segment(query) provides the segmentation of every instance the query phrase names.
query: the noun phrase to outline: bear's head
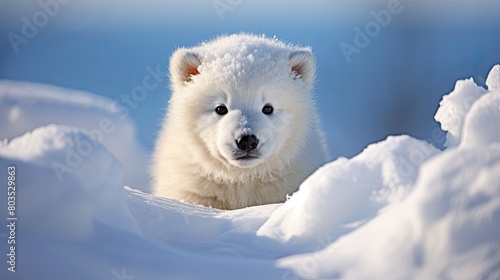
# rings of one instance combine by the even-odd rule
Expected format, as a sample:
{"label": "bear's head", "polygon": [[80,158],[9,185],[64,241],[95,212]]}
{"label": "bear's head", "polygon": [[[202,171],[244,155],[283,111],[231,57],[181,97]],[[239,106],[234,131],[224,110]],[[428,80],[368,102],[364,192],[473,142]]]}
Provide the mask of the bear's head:
{"label": "bear's head", "polygon": [[189,138],[194,140],[196,147],[203,150],[205,154],[227,168],[251,168],[268,163],[282,168],[294,160],[301,160],[295,157],[308,136],[311,119],[314,109],[311,91],[315,75],[315,59],[310,49],[291,46],[275,40],[262,37],[237,35],[225,37],[191,49],[182,48],[175,51],[170,60],[170,72],[172,95],[170,110],[177,110],[176,116],[183,115],[175,121],[184,122],[186,126],[178,126],[182,130],[188,130]]}

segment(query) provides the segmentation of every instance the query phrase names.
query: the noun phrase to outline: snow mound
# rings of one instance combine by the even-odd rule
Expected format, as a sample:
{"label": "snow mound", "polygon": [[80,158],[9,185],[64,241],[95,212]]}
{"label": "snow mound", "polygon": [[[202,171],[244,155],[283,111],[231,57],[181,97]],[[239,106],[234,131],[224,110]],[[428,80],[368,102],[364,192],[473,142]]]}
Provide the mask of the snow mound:
{"label": "snow mound", "polygon": [[38,128],[9,142],[0,144],[0,162],[2,166],[13,165],[17,170],[17,191],[16,196],[20,198],[19,218],[26,225],[26,229],[41,234],[51,235],[68,239],[78,239],[87,238],[93,231],[93,225],[96,219],[109,224],[133,230],[130,226],[134,223],[128,211],[125,192],[122,187],[123,172],[118,160],[102,146],[80,129],[53,125]]}
{"label": "snow mound", "polygon": [[[448,132],[448,148],[441,152],[426,142],[407,136],[392,136],[367,148],[353,159],[341,158],[322,167],[309,177],[292,197],[283,204],[258,206],[232,211],[223,211],[153,196],[123,185],[124,172],[118,158],[83,129],[57,125],[44,126],[0,144],[0,170],[6,171],[8,166],[16,166],[17,208],[16,272],[0,270],[0,279],[335,279],[500,279],[500,98],[497,87],[499,67],[495,66],[488,77],[488,90],[478,87],[472,80],[458,81],[454,91],[442,99],[436,118]],[[76,108],[76,114],[85,114],[80,102],[50,103],[50,97],[37,96],[32,107],[27,102],[19,108],[32,108],[32,112],[23,110],[18,119],[37,122],[35,113],[50,112],[55,118],[65,118],[57,112]],[[10,250],[5,241],[13,234],[3,227],[0,232],[0,246],[4,252]],[[15,97],[3,98],[0,107],[13,109]],[[8,216],[3,206],[0,217],[5,222]],[[7,201],[5,192],[0,192],[0,200]],[[93,114],[97,108],[90,106],[87,113]],[[33,114],[29,119],[23,114]]]}
{"label": "snow mound", "polygon": [[465,148],[442,153],[422,165],[415,189],[407,199],[394,205],[374,218],[356,231],[323,248],[316,252],[287,257],[279,261],[279,266],[293,269],[298,276],[308,279],[325,279],[331,277],[339,277],[346,279],[495,279],[500,275],[500,146],[492,145],[488,147]]}
{"label": "snow mound", "polygon": [[497,121],[500,120],[500,90],[493,93],[486,94],[473,104],[464,123],[464,133],[463,133],[461,145],[476,146],[488,145],[490,143],[500,143],[500,123]]}
{"label": "snow mound", "polygon": [[[343,158],[326,165],[314,173],[301,185],[300,190],[286,203],[278,209],[274,213],[259,231],[259,235],[273,238],[285,243],[287,247],[291,246],[290,242],[304,242],[308,245],[317,243],[317,239],[334,239],[347,232],[352,231],[377,214],[378,210],[388,205],[400,202],[405,198],[417,179],[418,167],[428,158],[438,153],[438,150],[428,143],[406,136],[389,137],[384,141],[368,146],[362,153],[350,160]],[[324,219],[324,213],[328,213],[328,219]]]}
{"label": "snow mound", "polygon": [[464,119],[471,106],[480,96],[486,92],[486,90],[476,84],[472,78],[464,80],[460,80],[456,82],[454,90],[447,95],[443,96],[440,106],[435,116],[435,120],[441,123],[441,129],[447,131],[448,131],[445,144],[445,147],[453,147],[459,145],[462,134],[462,130]]}
{"label": "snow mound", "polygon": [[0,80],[0,118],[4,121],[5,125],[0,126],[0,139],[12,139],[38,127],[53,124],[58,124],[81,128],[88,132],[95,141],[102,142],[107,149],[119,159],[125,170],[125,183],[145,190],[148,183],[146,175],[148,159],[145,155],[145,151],[136,140],[134,125],[127,117],[131,109],[105,98],[90,93],[34,83]]}
{"label": "snow mound", "polygon": [[495,65],[491,70],[487,77],[486,84],[488,88],[488,90],[493,91],[500,90],[500,65]]}
{"label": "snow mound", "polygon": [[[479,106],[472,110],[471,107],[487,90],[477,85],[472,78],[457,81],[454,90],[447,95],[443,96],[440,106],[435,116],[435,120],[441,123],[441,128],[447,132],[445,147],[453,147],[459,145],[463,136],[462,128],[464,127],[464,120],[469,110],[472,115],[474,111],[486,109]],[[488,115],[474,123],[479,126],[475,127],[484,131],[480,132],[470,132],[471,137],[481,137],[485,134],[490,134],[491,138],[497,129],[489,129],[493,127],[490,121],[495,120],[495,116]],[[495,91],[500,90],[500,65],[494,65],[487,77],[486,84],[489,91]],[[496,110],[494,106],[486,105],[492,111],[488,114],[495,114]],[[491,102],[495,102],[493,97],[485,97],[491,98]]]}

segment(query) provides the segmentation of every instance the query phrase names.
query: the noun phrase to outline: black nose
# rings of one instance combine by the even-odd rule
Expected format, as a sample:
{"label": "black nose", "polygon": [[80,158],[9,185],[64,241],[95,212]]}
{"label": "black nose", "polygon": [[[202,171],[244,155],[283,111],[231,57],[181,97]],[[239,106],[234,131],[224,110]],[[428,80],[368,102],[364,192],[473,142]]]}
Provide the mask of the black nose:
{"label": "black nose", "polygon": [[252,150],[256,149],[259,141],[255,135],[245,135],[240,138],[240,139],[236,141],[237,147],[241,150],[248,152]]}

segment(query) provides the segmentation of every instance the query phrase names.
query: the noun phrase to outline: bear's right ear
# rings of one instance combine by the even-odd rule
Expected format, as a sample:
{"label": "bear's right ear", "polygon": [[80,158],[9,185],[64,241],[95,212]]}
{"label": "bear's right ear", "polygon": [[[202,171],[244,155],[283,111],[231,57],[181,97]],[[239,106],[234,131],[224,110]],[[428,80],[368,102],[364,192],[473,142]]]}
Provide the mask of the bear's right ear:
{"label": "bear's right ear", "polygon": [[170,72],[171,82],[174,87],[180,87],[184,86],[187,82],[191,81],[192,76],[199,75],[198,66],[202,64],[197,54],[193,52],[183,48],[182,48],[175,51],[171,57],[170,62],[169,70]]}

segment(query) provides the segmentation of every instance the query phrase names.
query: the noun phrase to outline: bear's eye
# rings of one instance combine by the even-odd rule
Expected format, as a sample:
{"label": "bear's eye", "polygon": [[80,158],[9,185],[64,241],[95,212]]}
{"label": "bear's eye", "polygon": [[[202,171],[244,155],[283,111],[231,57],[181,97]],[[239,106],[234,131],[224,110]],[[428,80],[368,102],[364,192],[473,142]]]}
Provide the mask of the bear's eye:
{"label": "bear's eye", "polygon": [[265,105],[262,110],[263,113],[267,115],[268,115],[272,114],[274,109],[273,108],[271,105]]}
{"label": "bear's eye", "polygon": [[215,109],[215,112],[220,115],[224,115],[228,113],[228,110],[226,106],[222,105],[219,106],[218,105]]}

